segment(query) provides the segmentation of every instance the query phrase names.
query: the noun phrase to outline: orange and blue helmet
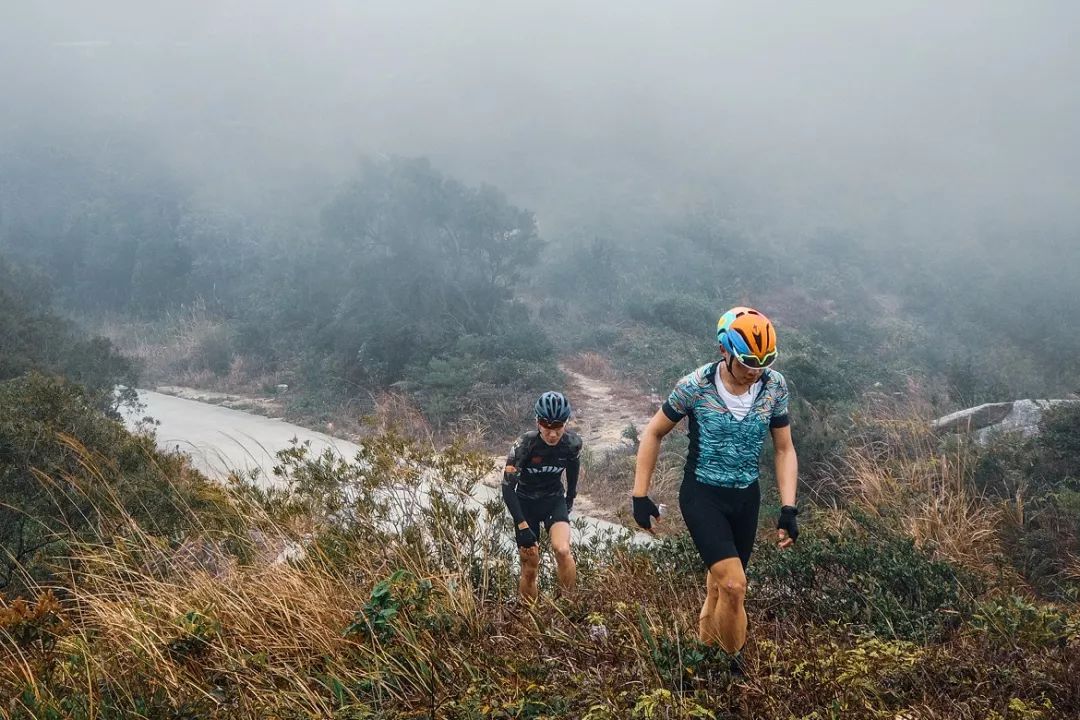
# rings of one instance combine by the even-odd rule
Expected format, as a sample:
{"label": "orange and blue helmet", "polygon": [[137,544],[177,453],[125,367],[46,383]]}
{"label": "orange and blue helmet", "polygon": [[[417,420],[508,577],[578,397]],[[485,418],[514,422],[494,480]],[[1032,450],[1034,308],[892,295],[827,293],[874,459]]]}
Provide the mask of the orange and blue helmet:
{"label": "orange and blue helmet", "polygon": [[728,353],[750,369],[767,368],[775,362],[777,356],[776,333],[771,321],[763,314],[752,308],[740,306],[729,310],[720,317],[717,326],[717,340]]}

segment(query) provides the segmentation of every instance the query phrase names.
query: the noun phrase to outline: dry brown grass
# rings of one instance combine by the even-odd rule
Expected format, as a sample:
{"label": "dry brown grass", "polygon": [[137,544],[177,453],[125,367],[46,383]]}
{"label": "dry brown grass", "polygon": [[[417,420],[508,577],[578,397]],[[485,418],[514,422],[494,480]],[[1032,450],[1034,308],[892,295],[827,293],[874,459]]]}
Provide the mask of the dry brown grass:
{"label": "dry brown grass", "polygon": [[392,432],[428,445],[433,445],[433,429],[416,403],[406,393],[385,391],[372,396],[372,408],[362,417],[356,418],[359,427],[364,428],[365,434],[383,435]]}
{"label": "dry brown grass", "polygon": [[286,372],[266,372],[257,361],[234,353],[228,361],[227,371],[219,373],[204,367],[200,357],[208,344],[223,343],[229,347],[230,328],[224,319],[214,314],[199,297],[191,303],[169,311],[162,318],[151,321],[140,321],[127,317],[109,316],[88,321],[90,330],[111,340],[121,352],[139,363],[142,382],[146,385],[177,385],[208,390],[260,396],[266,388],[291,381]]}
{"label": "dry brown grass", "polygon": [[590,377],[612,382],[619,379],[619,374],[611,362],[609,358],[599,353],[591,352],[582,352],[565,358],[562,362],[565,366],[574,371]]}
{"label": "dry brown grass", "polygon": [[[1053,713],[1025,717],[1066,717],[1080,707],[1080,693],[1068,685],[1080,668],[1080,654],[1056,643],[1019,650],[1014,643],[999,650],[990,637],[967,630],[936,646],[924,647],[831,624],[794,622],[788,614],[750,604],[752,640],[746,651],[749,678],[732,680],[725,660],[693,640],[703,591],[700,568],[675,548],[643,552],[618,543],[578,545],[580,591],[571,598],[553,599],[551,558],[544,560],[542,601],[532,609],[516,603],[516,563],[504,511],[497,503],[473,517],[457,499],[487,461],[453,453],[434,462],[426,445],[390,437],[370,440],[367,466],[349,469],[299,463],[291,466],[307,478],[308,490],[263,497],[238,490],[227,496],[242,520],[225,535],[204,532],[196,522],[188,542],[210,542],[221,548],[292,541],[306,546],[303,558],[275,563],[272,552],[239,552],[228,562],[200,563],[175,543],[128,522],[119,534],[72,546],[77,561],[56,602],[46,595],[17,609],[0,604],[0,694],[9,701],[1,711],[21,720],[35,717],[365,718],[588,718],[592,719],[788,717],[796,707],[803,717],[893,718],[914,712],[921,718],[987,718],[1010,707],[1052,702]],[[901,462],[885,482],[867,475],[859,503],[890,498],[888,488],[923,479],[922,491],[938,498],[953,490],[929,481],[958,475],[927,462],[903,475]],[[440,474],[448,491],[424,510],[415,484],[422,468]],[[791,587],[783,610],[814,614],[814,600]],[[674,493],[677,463],[660,467],[657,494]],[[339,482],[356,484],[359,499],[351,512],[342,512]],[[836,509],[815,515],[826,526],[842,529],[851,519]],[[402,506],[378,500],[391,487]],[[913,507],[934,507],[914,491]],[[949,517],[961,510],[938,508],[931,515]],[[997,668],[1012,662],[1013,672],[1003,679]]]}
{"label": "dry brown grass", "polygon": [[976,493],[971,480],[974,469],[969,448],[961,443],[946,447],[931,430],[929,407],[917,401],[909,401],[902,406],[879,406],[858,421],[864,429],[862,443],[849,450],[838,473],[843,495],[869,513],[902,518],[902,528],[917,544],[958,565],[989,575],[1000,573],[1004,554],[1000,532],[1005,522],[1005,508]]}
{"label": "dry brown grass", "polygon": [[[341,537],[349,544],[330,553],[310,544],[305,558],[289,563],[233,564],[227,572],[210,573],[173,554],[165,543],[135,527],[123,540],[77,545],[77,569],[63,606],[40,603],[0,629],[0,692],[23,699],[29,687],[34,701],[20,699],[10,706],[24,712],[59,707],[62,698],[80,697],[84,703],[132,712],[153,697],[155,705],[221,718],[336,717],[348,709],[351,717],[481,717],[492,707],[512,708],[534,691],[521,676],[535,662],[537,646],[564,655],[556,670],[561,691],[573,695],[573,676],[604,670],[590,680],[601,688],[591,704],[618,696],[618,688],[642,688],[659,683],[656,669],[639,661],[649,654],[641,623],[659,633],[690,633],[694,616],[693,601],[683,602],[673,617],[671,604],[680,599],[669,591],[662,606],[639,612],[622,591],[638,568],[631,562],[595,570],[589,608],[621,637],[617,645],[593,633],[582,608],[570,600],[554,604],[548,594],[533,611],[504,602],[515,593],[507,550],[489,556],[488,569],[478,584],[471,568],[474,560],[452,510],[433,517],[429,537],[445,539],[456,552],[448,555],[425,553],[414,535],[390,533],[383,542],[364,541],[363,535]],[[430,602],[412,608],[405,600],[385,624],[369,613],[357,632],[355,622],[374,601],[373,587],[402,570],[418,582],[430,583]],[[48,646],[22,643],[14,633],[45,612],[61,615]],[[262,532],[289,534],[283,525],[267,527],[268,515],[253,504],[245,507]],[[611,704],[615,718],[626,700]],[[677,698],[670,707],[695,706]],[[501,525],[485,532],[506,535]]]}
{"label": "dry brown grass", "polygon": [[[629,527],[636,527],[630,515],[631,495],[636,465],[636,453],[630,448],[595,454],[586,448],[583,466],[583,474],[578,493],[590,498],[589,515],[624,523]],[[665,506],[665,514],[657,525],[657,531],[660,536],[674,535],[686,530],[679,508],[678,496],[683,476],[684,457],[681,452],[662,450],[653,474],[649,494],[654,501]]]}
{"label": "dry brown grass", "polygon": [[[313,714],[333,714],[332,701],[310,684],[309,671],[324,658],[339,658],[348,643],[340,633],[364,599],[362,589],[322,567],[307,563],[244,568],[222,578],[195,571],[172,574],[165,580],[145,575],[126,580],[122,576],[130,560],[124,556],[98,556],[94,574],[82,578],[75,605],[83,623],[82,643],[95,643],[102,660],[99,672],[116,685],[127,670],[138,668],[154,678],[172,698],[197,696],[206,690],[199,678],[214,677],[218,682],[245,687],[252,697],[274,697],[274,704],[302,706]],[[180,620],[194,611],[207,619],[208,630]],[[192,652],[179,652],[186,640],[194,643]],[[191,662],[198,664],[198,675],[191,675]]]}
{"label": "dry brown grass", "polygon": [[154,381],[166,379],[174,382],[177,366],[190,357],[207,337],[223,329],[223,322],[211,313],[203,300],[199,299],[178,309],[168,311],[162,319],[153,321],[139,321],[126,317],[106,317],[93,321],[91,330],[108,338],[126,355],[141,361],[146,377]]}

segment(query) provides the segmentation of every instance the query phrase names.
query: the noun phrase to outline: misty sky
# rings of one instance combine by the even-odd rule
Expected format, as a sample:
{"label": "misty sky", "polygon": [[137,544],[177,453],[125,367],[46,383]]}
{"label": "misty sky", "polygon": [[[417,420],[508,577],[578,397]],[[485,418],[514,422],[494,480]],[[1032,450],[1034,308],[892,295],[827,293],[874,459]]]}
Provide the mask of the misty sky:
{"label": "misty sky", "polygon": [[64,140],[111,132],[147,137],[178,170],[193,177],[298,176],[313,170],[339,171],[361,151],[428,156],[442,169],[474,183],[491,182],[537,213],[543,228],[563,227],[637,208],[640,212],[679,211],[702,204],[785,228],[820,226],[868,228],[884,224],[945,236],[1039,227],[1075,232],[1080,225],[1080,81],[1080,3],[1074,2],[596,2],[233,2],[96,2],[6,3],[0,14],[0,133],[48,130]]}

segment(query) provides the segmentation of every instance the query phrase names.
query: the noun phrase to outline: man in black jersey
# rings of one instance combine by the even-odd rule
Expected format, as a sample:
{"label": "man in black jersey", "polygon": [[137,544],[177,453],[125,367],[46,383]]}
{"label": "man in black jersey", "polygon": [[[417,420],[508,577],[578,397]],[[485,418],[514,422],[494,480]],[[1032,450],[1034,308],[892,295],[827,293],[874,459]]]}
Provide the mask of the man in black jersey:
{"label": "man in black jersey", "polygon": [[[523,600],[531,602],[537,597],[539,561],[538,539],[541,523],[547,529],[556,561],[559,587],[564,592],[572,590],[576,581],[576,566],[570,547],[569,513],[575,499],[580,470],[581,438],[565,428],[571,412],[569,401],[559,392],[545,392],[535,403],[537,429],[522,435],[516,442],[507,458],[502,487],[503,498],[516,526],[516,539],[521,559],[520,594]],[[561,476],[565,469],[566,487],[564,492]]]}

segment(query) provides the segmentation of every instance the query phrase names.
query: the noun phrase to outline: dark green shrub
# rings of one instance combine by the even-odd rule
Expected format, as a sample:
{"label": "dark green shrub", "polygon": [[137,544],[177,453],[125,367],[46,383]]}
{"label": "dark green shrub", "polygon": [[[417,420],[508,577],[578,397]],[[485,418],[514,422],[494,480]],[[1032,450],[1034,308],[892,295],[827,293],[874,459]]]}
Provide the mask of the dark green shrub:
{"label": "dark green shrub", "polygon": [[1022,503],[1022,511],[1014,515],[1018,521],[1007,527],[1005,533],[1006,549],[1014,564],[1041,594],[1051,598],[1076,600],[1080,595],[1080,584],[1069,569],[1069,558],[1080,556],[1080,434],[1076,430],[1080,417],[1080,405],[1062,405],[1047,411],[1041,421],[1039,434],[1031,439],[1012,434],[1001,435],[977,454],[974,482],[980,490],[1001,501]]}
{"label": "dark green shrub", "polygon": [[749,602],[769,616],[822,623],[833,621],[864,628],[881,636],[906,640],[932,641],[944,637],[968,613],[971,596],[977,592],[974,582],[949,564],[933,560],[909,539],[897,536],[879,522],[861,518],[858,530],[841,535],[817,535],[808,529],[801,534],[796,552],[779,551],[772,544],[761,543],[748,569],[750,584]]}
{"label": "dark green shrub", "polygon": [[226,326],[216,326],[208,331],[199,341],[192,353],[189,362],[193,370],[207,370],[219,376],[228,374],[234,354],[233,345],[234,345],[233,332]]}
{"label": "dark green shrub", "polygon": [[357,635],[366,639],[376,639],[384,644],[400,634],[407,634],[410,623],[420,626],[430,625],[431,617],[428,612],[434,587],[429,579],[416,577],[409,571],[397,570],[387,579],[376,584],[372,590],[370,598],[361,610],[356,612],[354,621],[342,632],[346,636]]}
{"label": "dark green shrub", "polygon": [[[505,420],[528,421],[532,404],[521,398],[562,386],[563,378],[555,363],[555,353],[543,330],[529,323],[508,327],[498,334],[486,336],[467,335],[459,338],[448,352],[410,369],[406,386],[418,397],[427,417],[437,424],[443,424],[475,412],[490,421]],[[523,414],[514,413],[513,408],[519,408]]]}
{"label": "dark green shrub", "polygon": [[71,324],[51,312],[51,298],[44,280],[20,267],[10,265],[0,256],[0,381],[12,379],[32,370],[61,375],[84,386],[91,402],[100,410],[114,414],[121,403],[134,401],[132,391],[114,392],[117,385],[129,387],[135,385],[136,373],[130,361],[120,356],[110,342],[103,338],[85,338]]}
{"label": "dark green shrub", "polygon": [[148,532],[171,538],[194,522],[195,513],[206,513],[197,523],[207,528],[230,519],[207,480],[184,470],[181,458],[156,452],[153,437],[132,436],[118,421],[111,420],[95,409],[85,390],[60,379],[32,374],[0,384],[0,499],[0,589],[17,589],[26,578],[42,579],[50,574],[52,563],[64,556],[63,545],[75,540],[108,538],[123,533],[132,517]]}
{"label": "dark green shrub", "polygon": [[639,322],[671,329],[691,335],[700,334],[708,334],[711,329],[715,328],[716,320],[722,310],[718,311],[711,302],[701,296],[683,295],[666,295],[660,297],[633,301],[626,307],[629,317]]}

